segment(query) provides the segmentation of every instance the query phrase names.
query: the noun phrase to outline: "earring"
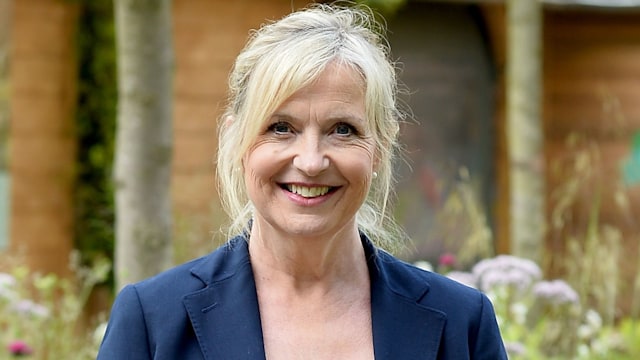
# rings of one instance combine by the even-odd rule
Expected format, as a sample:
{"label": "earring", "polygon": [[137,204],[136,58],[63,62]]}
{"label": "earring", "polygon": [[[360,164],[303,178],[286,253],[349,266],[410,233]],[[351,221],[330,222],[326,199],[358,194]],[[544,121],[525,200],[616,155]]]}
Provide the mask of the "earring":
{"label": "earring", "polygon": [[377,179],[378,173],[374,171],[372,174],[372,176],[375,180],[376,177]]}

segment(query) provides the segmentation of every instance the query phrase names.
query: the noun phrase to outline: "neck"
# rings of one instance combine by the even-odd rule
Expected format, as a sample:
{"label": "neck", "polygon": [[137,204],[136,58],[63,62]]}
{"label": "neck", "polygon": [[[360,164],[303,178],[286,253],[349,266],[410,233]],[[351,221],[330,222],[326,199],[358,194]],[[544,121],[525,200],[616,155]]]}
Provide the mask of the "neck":
{"label": "neck", "polygon": [[328,236],[301,237],[282,233],[268,226],[261,226],[259,222],[253,222],[249,244],[249,250],[254,274],[258,282],[264,281],[269,282],[270,286],[285,286],[298,291],[302,291],[320,286],[326,290],[357,281],[368,281],[368,271],[361,241],[355,223],[339,232]]}

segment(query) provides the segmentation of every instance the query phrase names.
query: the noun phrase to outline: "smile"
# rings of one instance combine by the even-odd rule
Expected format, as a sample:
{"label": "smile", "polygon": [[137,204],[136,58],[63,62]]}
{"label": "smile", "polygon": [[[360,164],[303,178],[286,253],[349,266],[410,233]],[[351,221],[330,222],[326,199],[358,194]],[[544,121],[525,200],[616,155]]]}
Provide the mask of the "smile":
{"label": "smile", "polygon": [[327,186],[318,186],[310,187],[290,184],[286,184],[282,187],[290,192],[291,192],[299,195],[306,198],[311,198],[320,196],[324,195],[328,193],[335,188]]}

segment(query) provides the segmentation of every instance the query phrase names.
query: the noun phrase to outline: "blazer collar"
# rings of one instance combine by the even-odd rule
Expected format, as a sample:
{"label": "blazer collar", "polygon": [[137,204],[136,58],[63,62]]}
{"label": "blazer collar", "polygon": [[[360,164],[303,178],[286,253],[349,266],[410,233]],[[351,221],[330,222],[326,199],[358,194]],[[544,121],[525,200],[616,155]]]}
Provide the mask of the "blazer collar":
{"label": "blazer collar", "polygon": [[201,280],[207,285],[203,289],[185,296],[183,301],[192,323],[196,336],[205,359],[222,359],[237,360],[256,359],[261,360],[265,359],[262,331],[255,283],[250,262],[247,243],[243,238],[238,237],[233,239],[222,248],[208,256],[205,261],[191,270],[192,274]]}
{"label": "blazer collar", "polygon": [[[243,237],[236,237],[201,263],[192,269],[192,273],[207,285],[203,289],[185,296],[183,300],[205,359],[265,359],[263,337],[254,278],[250,262],[247,243]],[[428,292],[430,286],[422,280],[417,278],[400,262],[385,252],[375,248],[366,236],[361,235],[371,278],[371,302],[375,359],[436,359],[440,340],[446,319],[446,314],[422,305],[420,301]]]}
{"label": "blazer collar", "polygon": [[363,237],[363,243],[368,259],[368,264],[371,281],[371,302],[374,349],[376,360],[417,359],[433,360],[437,359],[439,347],[446,320],[446,314],[423,305],[421,301],[427,294],[429,290],[429,284],[417,277],[413,271],[409,271],[406,265],[385,252],[374,247],[369,240]]}

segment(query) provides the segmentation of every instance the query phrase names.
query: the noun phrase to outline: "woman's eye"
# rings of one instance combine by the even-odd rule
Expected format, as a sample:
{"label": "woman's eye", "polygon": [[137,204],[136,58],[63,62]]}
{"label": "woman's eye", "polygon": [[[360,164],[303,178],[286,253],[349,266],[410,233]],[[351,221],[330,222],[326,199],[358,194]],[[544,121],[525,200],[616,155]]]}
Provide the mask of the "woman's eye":
{"label": "woman's eye", "polygon": [[351,135],[355,133],[355,132],[354,128],[350,125],[342,123],[340,124],[338,124],[335,128],[335,133],[339,135]]}
{"label": "woman's eye", "polygon": [[282,122],[278,122],[273,124],[269,127],[269,130],[277,134],[284,134],[289,133],[291,132],[291,128],[288,123]]}

